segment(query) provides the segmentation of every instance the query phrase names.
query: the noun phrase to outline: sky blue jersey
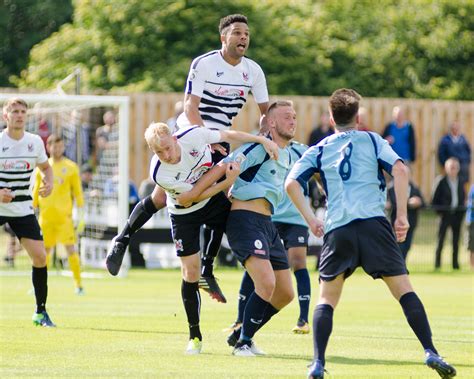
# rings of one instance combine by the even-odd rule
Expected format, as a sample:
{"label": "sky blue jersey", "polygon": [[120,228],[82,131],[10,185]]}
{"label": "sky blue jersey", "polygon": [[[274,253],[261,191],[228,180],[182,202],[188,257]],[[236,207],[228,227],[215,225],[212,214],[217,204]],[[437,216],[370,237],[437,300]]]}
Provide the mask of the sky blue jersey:
{"label": "sky blue jersey", "polygon": [[[283,193],[283,199],[279,204],[276,210],[272,216],[272,221],[277,222],[285,223],[295,225],[299,225],[307,227],[306,222],[298,210],[294,205],[289,197],[283,187],[282,189]],[[300,159],[304,153],[308,148],[309,146],[293,141],[287,146],[290,152],[291,158],[293,163]],[[309,195],[309,191],[307,183],[303,188],[304,194],[307,198]]]}
{"label": "sky blue jersey", "polygon": [[240,162],[241,172],[231,190],[231,196],[242,201],[264,198],[271,204],[272,214],[283,199],[284,185],[285,179],[293,162],[288,148],[279,149],[279,157],[277,161],[271,159],[261,144],[255,143],[248,143],[241,146],[224,159],[224,163],[235,161]]}
{"label": "sky blue jersey", "polygon": [[375,133],[352,130],[345,132],[337,133],[325,139],[315,146],[311,147],[293,167],[288,177],[296,180],[304,186],[314,173],[319,173],[328,199],[328,205],[325,222],[325,233],[345,225],[356,219],[365,219],[375,217],[385,217],[384,210],[386,199],[386,185],[382,169],[391,174],[392,168],[396,161],[401,159],[393,150],[385,140]]}

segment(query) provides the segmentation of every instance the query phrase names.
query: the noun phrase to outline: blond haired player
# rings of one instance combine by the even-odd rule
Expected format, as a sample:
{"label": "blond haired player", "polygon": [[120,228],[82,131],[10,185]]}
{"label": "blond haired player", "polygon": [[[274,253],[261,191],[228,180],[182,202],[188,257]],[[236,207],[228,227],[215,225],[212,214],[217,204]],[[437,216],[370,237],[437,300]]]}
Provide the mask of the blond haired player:
{"label": "blond haired player", "polygon": [[[47,198],[42,198],[38,196],[39,191],[40,177],[37,172],[35,185],[33,191],[33,206],[39,209],[40,213],[39,218],[39,223],[43,232],[44,242],[47,254],[47,260],[49,265],[52,248],[58,243],[63,244],[67,252],[69,265],[72,272],[76,288],[76,294],[80,295],[84,294],[81,282],[80,263],[80,258],[76,248],[76,232],[81,233],[84,228],[84,223],[82,215],[82,209],[84,202],[79,170],[78,165],[64,156],[65,146],[62,138],[52,134],[47,141],[47,149],[50,154],[49,162],[53,170],[54,178],[54,186],[51,195]],[[74,203],[79,210],[79,221],[75,231],[72,215]]]}

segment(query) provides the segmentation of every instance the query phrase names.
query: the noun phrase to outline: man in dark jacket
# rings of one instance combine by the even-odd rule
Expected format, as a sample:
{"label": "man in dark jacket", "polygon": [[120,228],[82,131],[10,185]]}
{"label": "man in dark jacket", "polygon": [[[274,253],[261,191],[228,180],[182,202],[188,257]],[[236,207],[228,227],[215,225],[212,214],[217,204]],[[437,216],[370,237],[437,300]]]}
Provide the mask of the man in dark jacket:
{"label": "man in dark jacket", "polygon": [[449,226],[452,231],[453,255],[452,262],[452,266],[455,270],[459,269],[458,254],[460,232],[465,210],[465,194],[462,182],[459,177],[460,165],[458,160],[452,157],[447,159],[444,166],[445,167],[446,175],[438,178],[435,185],[432,206],[440,216],[440,221],[438,233],[438,239],[436,251],[435,269],[439,269],[441,265],[441,253],[443,248],[445,236]]}
{"label": "man in dark jacket", "polygon": [[438,157],[439,163],[443,166],[448,158],[453,157],[458,158],[460,165],[460,171],[459,175],[460,179],[463,184],[469,181],[469,168],[471,160],[471,149],[467,140],[461,132],[461,124],[457,121],[453,121],[449,127],[449,133],[442,137],[439,144],[438,151]]}

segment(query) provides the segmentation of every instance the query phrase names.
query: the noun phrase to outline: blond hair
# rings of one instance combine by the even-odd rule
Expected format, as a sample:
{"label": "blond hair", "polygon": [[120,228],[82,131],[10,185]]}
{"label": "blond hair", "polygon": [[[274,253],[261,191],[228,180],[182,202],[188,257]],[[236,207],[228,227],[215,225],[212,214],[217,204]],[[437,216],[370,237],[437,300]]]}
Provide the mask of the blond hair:
{"label": "blond hair", "polygon": [[9,112],[13,106],[14,105],[22,105],[27,108],[28,108],[28,105],[25,100],[22,99],[18,97],[13,97],[15,98],[11,98],[6,101],[3,106],[3,114],[5,114]]}
{"label": "blond hair", "polygon": [[145,131],[144,136],[147,143],[150,148],[155,145],[161,145],[161,139],[164,137],[170,136],[171,132],[167,124],[160,122],[156,123],[151,123]]}

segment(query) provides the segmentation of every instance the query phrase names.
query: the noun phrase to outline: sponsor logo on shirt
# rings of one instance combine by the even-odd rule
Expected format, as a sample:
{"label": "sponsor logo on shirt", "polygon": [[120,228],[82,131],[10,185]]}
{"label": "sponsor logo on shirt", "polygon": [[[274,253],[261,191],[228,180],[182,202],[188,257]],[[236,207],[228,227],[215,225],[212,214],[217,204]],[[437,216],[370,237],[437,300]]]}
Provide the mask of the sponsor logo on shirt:
{"label": "sponsor logo on shirt", "polygon": [[28,144],[27,148],[28,146],[28,152],[33,152],[33,144]]}
{"label": "sponsor logo on shirt", "polygon": [[218,72],[217,70],[216,75],[217,77],[221,77],[224,73],[225,72]]}
{"label": "sponsor logo on shirt", "polygon": [[7,160],[1,164],[1,167],[3,171],[9,171],[7,170],[14,171],[22,171],[29,170],[31,166],[30,165],[28,161],[21,160],[17,161],[9,161]]}
{"label": "sponsor logo on shirt", "polygon": [[214,93],[219,96],[234,97],[240,97],[244,96],[244,91],[240,89],[232,88],[224,88],[220,87],[216,89],[215,88]]}
{"label": "sponsor logo on shirt", "polygon": [[249,74],[244,72],[243,74],[242,72],[243,78],[244,81],[248,81],[249,79]]}
{"label": "sponsor logo on shirt", "polygon": [[254,246],[258,249],[262,249],[263,245],[261,241],[258,239],[254,241]]}
{"label": "sponsor logo on shirt", "polygon": [[3,153],[4,152],[8,150],[9,148],[9,146],[6,146],[2,148]]}

